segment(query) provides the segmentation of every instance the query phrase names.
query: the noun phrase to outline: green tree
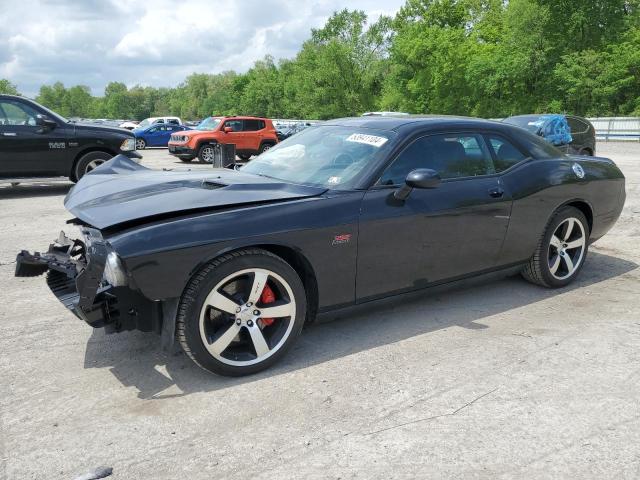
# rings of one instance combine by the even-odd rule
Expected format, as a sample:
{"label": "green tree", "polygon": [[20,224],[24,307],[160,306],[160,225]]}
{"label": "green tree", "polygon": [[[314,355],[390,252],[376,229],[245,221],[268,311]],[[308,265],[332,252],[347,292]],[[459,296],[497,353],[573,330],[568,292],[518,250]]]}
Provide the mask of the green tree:
{"label": "green tree", "polygon": [[284,94],[284,86],[279,69],[275,64],[273,57],[267,56],[262,61],[257,61],[244,77],[244,83],[240,100],[240,110],[245,114],[250,114],[258,116],[272,117],[281,116],[284,112],[283,100]]}
{"label": "green tree", "polygon": [[39,93],[36,99],[37,102],[64,116],[71,116],[71,106],[68,91],[61,82],[55,82],[52,86],[44,85],[40,88]]}
{"label": "green tree", "polygon": [[89,87],[80,85],[69,88],[66,92],[68,107],[67,115],[77,117],[85,117],[91,112],[93,100]]}
{"label": "green tree", "polygon": [[114,119],[123,119],[129,117],[130,105],[129,106],[128,91],[126,85],[120,82],[109,82],[105,88],[104,103],[103,107],[105,116]]}
{"label": "green tree", "polygon": [[332,15],[322,29],[312,29],[311,39],[305,42],[299,54],[286,68],[287,73],[285,94],[290,97],[287,103],[291,108],[290,113],[300,116],[323,119],[348,115],[354,115],[376,107],[384,72],[382,67],[390,32],[390,20],[384,16],[367,30],[367,18],[363,11],[350,11],[345,9]]}
{"label": "green tree", "polygon": [[19,95],[19,93],[16,86],[8,80],[6,79],[0,79],[0,94]]}

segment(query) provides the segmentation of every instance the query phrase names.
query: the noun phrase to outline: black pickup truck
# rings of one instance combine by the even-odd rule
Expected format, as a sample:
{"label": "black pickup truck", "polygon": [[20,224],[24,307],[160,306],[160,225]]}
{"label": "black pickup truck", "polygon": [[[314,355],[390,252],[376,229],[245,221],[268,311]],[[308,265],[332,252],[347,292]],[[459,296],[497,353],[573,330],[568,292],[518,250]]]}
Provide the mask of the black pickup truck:
{"label": "black pickup truck", "polygon": [[86,173],[118,154],[123,154],[134,160],[142,158],[135,150],[135,137],[131,132],[124,129],[72,122],[31,100],[20,96],[0,95],[0,181],[19,183],[22,179],[32,178],[67,177],[74,182],[78,180]]}

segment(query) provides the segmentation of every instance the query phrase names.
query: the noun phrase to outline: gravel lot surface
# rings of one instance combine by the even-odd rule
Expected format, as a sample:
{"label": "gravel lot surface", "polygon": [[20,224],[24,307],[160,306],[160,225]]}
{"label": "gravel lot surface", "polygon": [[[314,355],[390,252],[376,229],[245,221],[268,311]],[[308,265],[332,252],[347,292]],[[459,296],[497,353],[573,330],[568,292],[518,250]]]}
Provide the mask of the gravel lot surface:
{"label": "gravel lot surface", "polygon": [[[162,353],[157,336],[133,332],[107,336],[75,319],[49,292],[43,278],[13,279],[15,253],[23,248],[45,250],[69,217],[61,203],[69,185],[0,187],[0,352],[0,479],[72,479],[98,466],[113,467],[113,479],[314,478],[489,478],[640,478],[640,143],[599,143],[598,154],[614,158],[627,177],[627,205],[615,228],[592,247],[581,277],[567,289],[552,291],[532,286],[518,277],[384,304],[307,328],[291,353],[276,368],[248,378],[232,379],[207,375],[182,354]],[[184,168],[163,150],[146,150],[143,163],[154,168]]]}

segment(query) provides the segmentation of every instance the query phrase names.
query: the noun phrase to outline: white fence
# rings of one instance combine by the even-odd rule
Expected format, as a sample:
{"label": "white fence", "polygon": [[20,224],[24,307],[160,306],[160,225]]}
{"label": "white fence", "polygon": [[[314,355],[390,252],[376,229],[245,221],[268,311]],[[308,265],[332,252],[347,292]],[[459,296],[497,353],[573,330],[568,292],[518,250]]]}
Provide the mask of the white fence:
{"label": "white fence", "polygon": [[591,118],[587,119],[595,126],[597,140],[598,139],[607,141],[612,140],[627,140],[640,141],[640,117],[601,117],[597,118]]}

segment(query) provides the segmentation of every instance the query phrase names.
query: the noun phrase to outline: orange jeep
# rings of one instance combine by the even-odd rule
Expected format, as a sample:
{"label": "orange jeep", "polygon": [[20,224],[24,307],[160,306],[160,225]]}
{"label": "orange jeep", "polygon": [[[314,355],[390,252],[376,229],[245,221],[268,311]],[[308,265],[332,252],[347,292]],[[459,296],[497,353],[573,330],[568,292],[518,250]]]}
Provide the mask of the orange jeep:
{"label": "orange jeep", "polygon": [[169,153],[179,158],[186,163],[198,157],[201,162],[213,163],[214,150],[211,146],[217,143],[222,144],[235,144],[238,156],[243,160],[247,160],[253,155],[261,153],[278,143],[277,134],[271,120],[264,118],[234,116],[230,117],[210,117],[205,119],[193,130],[185,130],[172,134],[168,143]]}

